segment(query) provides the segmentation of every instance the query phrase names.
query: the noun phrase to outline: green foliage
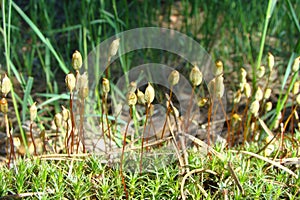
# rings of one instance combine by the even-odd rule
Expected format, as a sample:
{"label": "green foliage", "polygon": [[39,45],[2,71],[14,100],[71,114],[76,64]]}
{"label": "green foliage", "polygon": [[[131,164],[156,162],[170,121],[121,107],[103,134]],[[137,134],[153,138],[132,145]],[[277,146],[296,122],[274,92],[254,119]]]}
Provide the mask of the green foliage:
{"label": "green foliage", "polygon": [[[299,149],[299,133],[294,124],[294,111],[287,114],[289,118],[280,121],[285,128],[274,126],[279,121],[278,117],[289,108],[296,111],[298,107],[295,102],[296,95],[290,98],[294,84],[299,78],[299,71],[292,72],[292,66],[295,59],[300,54],[299,23],[300,3],[296,0],[277,1],[245,0],[230,1],[183,0],[149,1],[143,0],[121,1],[76,1],[71,3],[64,1],[31,0],[26,2],[20,1],[2,0],[2,9],[0,18],[2,22],[0,46],[4,53],[5,59],[0,60],[0,69],[6,71],[10,79],[15,78],[14,86],[20,85],[19,91],[15,92],[13,87],[11,93],[12,102],[17,123],[13,122],[12,126],[18,126],[23,144],[27,150],[27,138],[22,126],[28,119],[28,105],[40,98],[38,124],[40,130],[45,129],[44,125],[49,127],[54,114],[60,111],[60,104],[69,100],[65,87],[59,87],[64,81],[65,74],[71,72],[71,55],[75,49],[83,53],[83,58],[87,58],[89,52],[104,40],[123,31],[139,27],[158,26],[178,30],[197,40],[215,59],[221,58],[224,62],[224,79],[228,73],[239,71],[242,66],[250,65],[253,71],[246,81],[251,81],[253,97],[260,81],[265,78],[268,86],[270,77],[257,78],[256,70],[267,63],[265,58],[268,52],[272,52],[276,58],[275,71],[284,73],[283,80],[276,97],[275,108],[267,113],[261,108],[256,118],[247,110],[253,100],[252,97],[245,99],[246,105],[239,128],[234,127],[234,122],[227,123],[228,130],[245,131],[244,145],[243,150],[251,152],[265,152],[264,139],[267,134],[272,135],[274,140],[268,144],[276,149],[268,155],[279,163],[278,157],[285,156],[281,150],[286,150],[288,156],[292,158],[300,157],[294,149]],[[298,166],[294,163],[286,166],[294,170],[298,178],[264,160],[240,153],[234,150],[226,150],[219,146],[214,146],[225,158],[223,162],[215,155],[203,155],[198,151],[188,151],[189,170],[204,169],[203,171],[190,174],[184,183],[182,182],[184,175],[180,174],[179,163],[173,163],[162,169],[154,169],[143,174],[128,172],[121,173],[118,168],[103,164],[101,157],[90,155],[69,158],[62,155],[50,158],[26,157],[13,163],[10,170],[3,166],[0,170],[0,196],[17,197],[13,194],[24,195],[29,198],[50,199],[81,199],[85,198],[96,199],[118,199],[125,198],[124,186],[120,177],[124,176],[129,197],[139,199],[174,199],[183,198],[180,188],[183,184],[185,197],[196,199],[222,199],[229,198],[242,199],[247,198],[262,199],[296,199],[299,195],[300,176]],[[159,62],[175,55],[162,56],[160,51],[139,50],[122,56],[116,61],[122,68],[110,70],[118,75],[127,72],[133,64],[143,61]],[[238,90],[238,85],[231,81],[226,86],[234,91]],[[240,189],[228,164],[229,162],[244,191]],[[41,93],[36,93],[39,83],[44,81],[45,87]],[[279,139],[278,134],[287,131],[293,134]],[[133,118],[137,133],[139,123],[135,114]],[[266,120],[266,125],[259,124],[257,117]],[[252,143],[247,144],[248,136],[252,136]],[[265,99],[259,101],[261,107],[266,103]],[[291,130],[285,129],[287,124],[291,125]],[[107,124],[113,117],[108,115]],[[121,142],[119,131],[116,135]],[[231,112],[236,113],[234,105]],[[112,76],[111,85],[116,77]],[[113,92],[119,92],[115,87]],[[101,75],[95,74],[96,79]],[[99,70],[96,65],[95,72]],[[257,140],[254,136],[260,136]],[[13,131],[16,127],[11,127]]]}
{"label": "green foliage", "polygon": [[[28,161],[20,160],[16,163],[17,171],[13,168],[9,169],[2,167],[0,171],[1,184],[0,191],[1,196],[13,194],[23,194],[30,191],[29,197],[44,198],[72,198],[77,199],[90,198],[113,199],[125,198],[125,196],[118,169],[112,168],[105,164],[102,164],[103,158],[95,156],[80,157],[71,159],[59,155],[57,158],[38,158]],[[290,176],[285,172],[269,164],[262,160],[248,156],[229,150],[222,150],[220,153],[226,157],[223,163],[218,157],[201,155],[199,151],[189,151],[189,158],[191,162],[190,170],[197,169],[209,169],[216,174],[202,172],[193,174],[188,177],[184,186],[185,193],[187,197],[197,199],[204,197],[197,184],[204,188],[211,198],[223,199],[226,190],[229,198],[242,199],[246,197],[267,199],[275,197],[280,198],[294,198],[300,194],[298,188],[300,180]],[[124,173],[129,197],[135,199],[143,199],[147,198],[156,199],[178,199],[181,194],[180,187],[183,176],[179,174],[178,165],[171,162],[167,168],[157,169],[140,175],[139,173],[128,171]],[[229,160],[244,191],[244,196],[240,191],[234,181],[228,167]],[[257,145],[250,145],[245,151],[252,151],[257,149]],[[299,170],[294,172],[299,176]]]}

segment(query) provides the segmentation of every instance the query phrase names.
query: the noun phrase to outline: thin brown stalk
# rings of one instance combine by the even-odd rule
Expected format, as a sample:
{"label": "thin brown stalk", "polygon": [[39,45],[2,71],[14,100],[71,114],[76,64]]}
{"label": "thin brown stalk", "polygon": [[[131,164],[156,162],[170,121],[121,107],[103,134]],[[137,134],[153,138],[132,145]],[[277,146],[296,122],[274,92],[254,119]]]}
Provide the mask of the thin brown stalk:
{"label": "thin brown stalk", "polygon": [[[151,124],[153,128],[153,132],[156,138],[156,133],[154,123],[153,125],[152,115],[150,115],[149,120],[149,124],[148,131],[146,137],[146,142],[145,142],[147,145],[150,137],[149,135],[151,130],[150,131],[151,128]],[[150,148],[149,147],[145,147],[147,152],[151,151],[150,150]]]}
{"label": "thin brown stalk", "polygon": [[[268,78],[267,77],[267,82],[264,88],[263,89],[263,96],[264,98],[267,88],[268,90],[269,83],[270,79],[269,81],[271,73],[270,71]],[[262,99],[260,103],[262,104],[261,107],[264,108],[265,108],[265,105],[267,101],[265,101],[267,100],[263,98],[263,101]],[[264,109],[261,109],[261,113],[262,113]]]}
{"label": "thin brown stalk", "polygon": [[126,140],[128,129],[132,116],[132,106],[130,106],[130,116],[131,116],[128,120],[125,131],[123,138],[123,143],[121,156],[120,161],[120,173],[122,180],[122,182],[125,194],[126,195],[126,199],[128,199],[128,192],[126,187],[125,178],[123,174],[123,163],[125,148],[126,144]]}
{"label": "thin brown stalk", "polygon": [[249,115],[247,120],[244,124],[244,131],[243,129],[244,133],[244,137],[243,144],[244,146],[244,143],[248,138],[250,124],[252,120],[253,115],[251,112],[250,115]]}
{"label": "thin brown stalk", "polygon": [[105,118],[107,126],[107,128],[109,139],[110,151],[112,148],[112,140],[110,128],[108,117],[108,113],[107,98],[107,92],[105,95],[104,104],[106,108],[105,111]]}
{"label": "thin brown stalk", "polygon": [[[231,132],[228,132],[227,137],[227,143],[230,147],[230,143],[229,143],[231,135],[232,135],[231,142],[232,145],[233,143],[234,145],[235,141],[234,133],[233,128]],[[233,122],[234,118],[232,117],[234,114],[236,110],[236,105],[238,104],[234,103],[233,108],[231,114],[230,126],[231,125],[233,125]],[[239,140],[239,133],[237,133],[237,140]]]}
{"label": "thin brown stalk", "polygon": [[15,159],[14,146],[12,135],[9,128],[8,116],[6,112],[4,115],[5,121],[6,132],[8,139],[9,137],[10,147],[10,151],[8,159],[8,164],[7,162],[8,168],[10,168],[10,163],[13,156]]}
{"label": "thin brown stalk", "polygon": [[161,140],[164,136],[165,130],[166,129],[167,119],[169,115],[170,111],[170,104],[172,96],[173,91],[171,90],[173,90],[173,86],[171,86],[169,99],[168,99],[166,115],[164,123],[162,132],[161,136]]}
{"label": "thin brown stalk", "polygon": [[[179,126],[177,118],[175,114],[175,111],[174,106],[171,100],[170,103],[170,107],[173,111],[173,116],[175,121],[176,127],[179,132],[181,131]],[[169,100],[171,98],[166,95],[166,96]]]}
{"label": "thin brown stalk", "polygon": [[[291,135],[293,139],[294,137],[294,114],[292,111],[291,116],[292,114],[291,119]],[[291,109],[293,110],[296,108],[294,107],[298,107],[296,106],[298,105],[294,106],[295,100],[295,95],[293,95],[292,100],[292,105]]]}
{"label": "thin brown stalk", "polygon": [[[271,140],[260,149],[255,153],[258,154],[259,154],[263,151],[273,142],[274,142],[275,138],[276,138],[278,134],[279,133],[275,134]],[[251,156],[250,158],[252,158]]]}
{"label": "thin brown stalk", "polygon": [[211,142],[210,141],[210,127],[211,117],[213,105],[213,101],[211,101],[208,112],[208,116],[207,129],[207,143],[209,147],[210,145]]}
{"label": "thin brown stalk", "polygon": [[40,134],[43,142],[43,153],[47,152],[46,151],[46,136],[45,129],[43,129]]}
{"label": "thin brown stalk", "polygon": [[[285,122],[283,127],[282,128],[281,132],[280,133],[281,142],[280,143],[280,149],[279,147],[277,153],[276,158],[277,156],[279,152],[279,151],[283,151],[284,143],[284,138],[285,134],[284,133],[286,129],[289,122],[293,117],[295,110],[296,112],[296,107],[295,109],[293,109],[291,114],[289,116]],[[282,121],[283,119],[283,115],[281,120]],[[285,113],[285,108],[284,111]]]}
{"label": "thin brown stalk", "polygon": [[[33,127],[32,128],[33,124],[31,121],[30,126],[30,135],[31,139],[34,149],[34,153],[35,157],[37,154],[36,150],[36,146],[32,131]],[[55,148],[56,146],[56,141],[55,143]]]}
{"label": "thin brown stalk", "polygon": [[192,120],[190,120],[190,115],[192,104],[193,97],[195,92],[195,85],[194,87],[193,85],[192,92],[189,102],[187,113],[187,124],[185,126],[185,132],[188,132],[188,130],[190,123]]}
{"label": "thin brown stalk", "polygon": [[[185,169],[182,167],[187,166],[188,166],[188,155],[186,145],[186,137],[182,136],[179,136],[180,140],[180,143],[182,151],[183,159],[180,156],[179,150],[180,150],[179,146],[176,140],[173,129],[171,125],[170,120],[168,120],[168,124],[170,132],[172,136],[172,140],[174,147],[175,145],[175,150],[178,157],[180,166],[182,169],[182,173],[184,173]],[[174,112],[172,112],[177,130],[178,133],[182,133],[182,130],[178,123],[174,108],[175,108],[171,100],[170,103],[170,109]],[[187,173],[189,169],[190,168],[186,168]],[[166,95],[169,100],[171,99]],[[167,118],[170,119],[170,117]]]}
{"label": "thin brown stalk", "polygon": [[[227,126],[228,135],[230,135],[230,126],[229,122],[228,117],[223,104],[221,98],[219,98],[219,101],[221,105],[221,108],[224,114]],[[229,147],[230,145],[229,140],[228,142]]]}
{"label": "thin brown stalk", "polygon": [[86,99],[82,98],[80,104],[80,124],[79,133],[78,137],[79,135],[79,140],[77,142],[77,154],[79,150],[80,141],[82,143],[83,147],[83,153],[87,152],[86,151],[85,147],[84,134],[83,122],[84,118],[84,108],[85,100]]}
{"label": "thin brown stalk", "polygon": [[[107,108],[108,110],[107,105],[107,93],[105,93],[102,97],[102,105],[101,103],[102,110],[101,121],[103,136],[105,147],[105,152],[107,151],[106,148],[106,131],[108,131],[109,144],[110,150],[111,148],[112,141],[111,137],[110,132],[110,127],[108,121],[109,123],[108,119]],[[106,122],[107,130],[104,129],[104,120],[105,120]],[[104,115],[105,115],[105,119],[104,119]]]}
{"label": "thin brown stalk", "polygon": [[[212,114],[212,118],[211,119],[215,119],[216,115],[217,117],[218,106],[220,105],[217,104],[215,108],[213,113]],[[212,134],[210,139],[212,140],[210,141],[215,141],[215,138],[216,134]],[[211,123],[212,125],[217,123],[214,121],[216,120],[211,121]]]}
{"label": "thin brown stalk", "polygon": [[56,130],[55,141],[54,145],[55,153],[59,153],[57,151],[57,143],[58,135],[59,127],[56,127]]}
{"label": "thin brown stalk", "polygon": [[276,159],[280,151],[282,152],[283,151],[284,141],[284,133],[287,127],[287,126],[293,115],[296,110],[296,107],[293,111],[292,109],[292,112],[290,116],[289,116],[285,122],[284,126],[283,126],[281,131],[280,132],[280,138],[281,140],[279,144],[279,147],[273,159],[274,160]]}
{"label": "thin brown stalk", "polygon": [[104,149],[105,153],[107,153],[106,142],[106,137],[104,127],[104,103],[103,105],[104,100],[102,96],[102,101],[101,108],[102,112],[101,117],[101,125],[103,137],[104,143]]}
{"label": "thin brown stalk", "polygon": [[235,172],[231,164],[231,162],[228,162],[228,167],[231,174],[234,180],[238,187],[238,188],[244,197],[245,193],[244,190]]}
{"label": "thin brown stalk", "polygon": [[151,105],[150,103],[147,107],[146,112],[146,117],[144,127],[142,134],[142,139],[141,137],[142,141],[141,146],[141,150],[140,165],[140,174],[142,174],[142,162],[143,156],[144,140],[144,136],[146,129],[146,127],[148,119],[149,111]]}
{"label": "thin brown stalk", "polygon": [[[251,100],[247,99],[246,106],[243,113],[244,120],[242,120],[239,127],[238,131],[238,135],[239,134],[242,124],[244,125],[243,128],[243,141],[242,145],[244,146],[245,144],[246,139],[247,141],[248,128],[247,130],[248,125],[247,127],[247,120],[248,122],[250,118],[251,120],[251,115],[248,117],[247,113],[250,101]],[[243,122],[244,121],[244,124]]]}
{"label": "thin brown stalk", "polygon": [[[154,123],[151,115],[150,120],[150,124],[153,128],[153,132],[156,140],[160,139],[158,137],[157,139],[157,134],[154,124]],[[149,139],[148,137],[146,142],[148,145],[148,139]],[[150,130],[149,131],[150,133]]]}
{"label": "thin brown stalk", "polygon": [[71,130],[70,134],[71,140],[71,150],[70,152],[72,155],[74,146],[75,134],[75,122],[73,110],[73,94],[74,93],[70,92],[70,107],[71,123]]}
{"label": "thin brown stalk", "polygon": [[[170,131],[170,132],[172,136],[172,143],[174,147],[175,151],[179,161],[179,167],[182,169],[181,174],[184,174],[185,172],[185,166],[188,166],[188,157],[186,149],[185,141],[185,137],[181,136],[179,136],[180,138],[180,142],[182,151],[183,159],[180,152],[180,148],[177,141],[171,124],[169,119],[171,119],[168,116],[167,121],[168,119],[168,124]],[[182,132],[179,128],[178,123],[176,123],[178,131],[178,132]],[[187,169],[186,167],[187,171],[189,171],[188,167]]]}
{"label": "thin brown stalk", "polygon": [[66,121],[66,130],[65,141],[65,145],[66,151],[70,156],[70,153],[68,143],[69,139],[68,141],[69,126],[68,119]]}

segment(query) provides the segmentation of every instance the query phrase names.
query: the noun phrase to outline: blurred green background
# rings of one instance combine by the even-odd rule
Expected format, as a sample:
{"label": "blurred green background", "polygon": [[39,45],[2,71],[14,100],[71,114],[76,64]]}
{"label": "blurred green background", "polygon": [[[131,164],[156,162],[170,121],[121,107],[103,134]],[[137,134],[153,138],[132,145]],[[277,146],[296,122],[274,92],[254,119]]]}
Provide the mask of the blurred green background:
{"label": "blurred green background", "polygon": [[[253,64],[258,54],[268,1],[254,0],[230,0],[220,1],[214,0],[210,1],[198,0],[191,1],[159,0],[155,1],[137,0],[128,1],[124,0],[118,0],[107,1],[101,0],[69,1],[32,0],[28,1],[13,1],[37,27],[38,31],[48,39],[61,59],[66,63],[70,63],[71,55],[76,48],[84,54],[91,50],[102,41],[119,32],[138,27],[153,26],[164,27],[174,29],[186,34],[196,40],[215,58],[219,58],[230,63],[229,67],[238,67],[245,63]],[[50,68],[52,73],[51,80],[55,78],[55,74],[60,72],[58,63],[45,44],[24,18],[18,14],[13,4],[11,16],[11,60],[19,71],[25,72],[29,75],[36,75]],[[291,1],[278,1],[271,18],[265,44],[265,52],[270,51],[278,57],[288,57],[295,45],[299,36],[299,30],[293,18],[293,13],[300,13],[300,7],[299,0]],[[3,56],[4,51],[3,38],[1,38],[0,47]],[[5,10],[7,15],[9,2],[6,1]],[[4,59],[0,63],[5,66]],[[0,19],[3,21],[3,14]]]}
{"label": "blurred green background", "polygon": [[[29,76],[33,77],[34,86],[30,94],[38,93],[51,94],[45,97],[51,97],[55,94],[60,94],[67,91],[64,85],[65,74],[71,69],[71,56],[74,50],[79,50],[85,59],[92,49],[106,39],[120,32],[139,27],[146,27],[153,26],[174,29],[186,34],[198,41],[214,60],[221,59],[224,63],[226,73],[237,71],[242,67],[250,68],[256,65],[259,55],[265,20],[268,13],[268,1],[256,0],[227,0],[223,1],[213,0],[209,1],[203,0],[178,1],[174,0],[118,0],[107,1],[101,0],[64,1],[44,0],[12,1],[2,0],[1,9],[2,35],[7,37],[0,37],[1,70],[6,72],[5,45],[7,43],[10,50],[9,60],[12,71],[11,75],[17,79],[15,85],[20,85],[20,91],[16,90],[17,94],[22,95],[28,85]],[[270,12],[271,16],[267,31],[262,54],[263,64],[265,63],[267,52],[272,52],[276,60],[279,74],[284,75],[287,63],[298,42],[299,47],[300,30],[299,21],[300,5],[299,0],[283,0],[277,2]],[[125,55],[126,63],[132,63],[131,56]],[[121,74],[130,68],[122,67]],[[59,104],[55,104],[56,112],[60,109]],[[59,99],[64,97],[54,97]],[[142,54],[138,56],[147,56]]]}

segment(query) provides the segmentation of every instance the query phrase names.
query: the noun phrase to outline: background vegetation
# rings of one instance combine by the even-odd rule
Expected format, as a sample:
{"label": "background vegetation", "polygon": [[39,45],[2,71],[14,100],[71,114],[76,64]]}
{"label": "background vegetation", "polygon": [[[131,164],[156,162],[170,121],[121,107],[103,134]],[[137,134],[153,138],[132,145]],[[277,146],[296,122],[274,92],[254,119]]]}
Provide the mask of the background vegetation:
{"label": "background vegetation", "polygon": [[[65,76],[71,69],[72,52],[79,50],[84,58],[102,41],[122,31],[140,27],[156,26],[174,29],[186,34],[200,43],[215,60],[220,59],[224,62],[224,78],[229,102],[232,102],[232,95],[239,87],[238,77],[241,66],[248,71],[248,78],[255,92],[257,85],[256,69],[261,65],[267,65],[267,53],[271,52],[275,57],[276,67],[276,78],[271,86],[273,90],[272,97],[273,107],[271,115],[260,115],[268,128],[257,128],[262,132],[272,131],[275,135],[280,129],[273,129],[277,114],[288,108],[294,108],[292,100],[286,102],[285,97],[291,97],[291,89],[298,78],[298,71],[293,75],[291,68],[295,59],[300,53],[300,27],[299,22],[300,4],[299,0],[268,1],[254,0],[219,1],[191,0],[178,1],[174,0],[152,1],[141,0],[83,1],[48,1],[44,0],[14,1],[2,0],[0,17],[2,24],[0,42],[1,61],[0,74],[7,73],[13,84],[14,92],[9,97],[9,119],[16,135],[28,130],[26,123],[30,120],[29,107],[34,101],[38,101],[38,125],[40,129],[51,129],[51,123],[55,113],[60,112],[60,106],[66,103],[69,97],[66,93]],[[203,158],[195,152],[189,152],[190,170],[197,169],[211,170],[213,172],[198,172],[201,176],[194,175],[185,185],[186,195],[195,199],[203,198],[205,194],[198,185],[204,188],[208,197],[218,198],[287,198],[296,199],[299,195],[299,141],[300,134],[295,130],[287,129],[286,134],[295,133],[285,145],[285,152],[273,153],[271,159],[282,158],[293,158],[296,163],[286,166],[296,173],[298,179],[269,163],[233,150],[243,148],[248,152],[259,152],[265,144],[262,139],[243,147],[237,146],[230,150],[225,150],[217,146],[216,149],[224,154],[225,160],[221,160],[213,156]],[[99,163],[100,158],[90,156],[86,159],[79,157],[74,160],[63,157],[61,161],[27,158],[18,162],[18,167],[10,169],[2,168],[0,172],[0,196],[24,194],[32,198],[67,198],[80,199],[85,197],[102,199],[124,198],[125,194],[118,170]],[[126,179],[129,195],[135,198],[177,199],[182,196],[180,189],[182,177],[176,164],[165,170],[142,175],[126,174]],[[140,58],[134,58],[129,54],[120,59],[122,67],[118,73],[123,74],[136,59],[147,60],[147,56],[139,53]],[[239,189],[228,164],[230,160],[243,189]],[[293,112],[288,110],[284,118],[285,121]],[[229,103],[228,114],[232,111],[234,104]],[[5,125],[1,122],[1,132],[5,132]],[[281,148],[275,145],[276,150]]]}

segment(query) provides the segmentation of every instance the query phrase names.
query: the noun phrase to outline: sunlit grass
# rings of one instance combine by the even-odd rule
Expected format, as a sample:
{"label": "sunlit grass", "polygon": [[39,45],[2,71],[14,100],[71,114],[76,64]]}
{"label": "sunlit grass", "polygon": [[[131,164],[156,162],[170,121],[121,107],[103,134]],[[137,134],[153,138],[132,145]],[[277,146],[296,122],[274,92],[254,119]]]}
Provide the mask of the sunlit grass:
{"label": "sunlit grass", "polygon": [[[0,196],[38,198],[44,199],[59,198],[80,199],[84,198],[113,199],[130,197],[140,199],[214,198],[218,199],[271,198],[280,199],[284,198],[295,199],[299,196],[299,124],[298,111],[300,99],[299,92],[293,92],[295,83],[299,80],[299,67],[295,70],[294,66],[299,59],[300,49],[298,13],[300,9],[298,1],[264,1],[254,0],[249,2],[228,0],[221,2],[193,1],[129,1],[83,1],[74,3],[30,0],[26,5],[18,1],[2,1],[2,24],[0,43],[5,52],[5,59],[0,62],[2,71],[6,71],[14,86],[7,99],[12,98],[8,105],[15,108],[4,111],[6,125],[15,136],[15,129],[19,132],[22,140],[18,147],[24,148],[17,159],[8,158],[8,167],[0,168]],[[82,53],[83,58],[87,58],[89,52],[104,40],[125,30],[147,26],[159,26],[178,30],[197,40],[214,58],[223,60],[222,71],[215,79],[222,78],[222,88],[241,96],[228,100],[232,104],[226,112],[227,140],[227,148],[219,144],[210,144],[211,152],[207,154],[202,152],[203,148],[200,141],[194,141],[195,147],[187,152],[186,160],[173,163],[162,169],[152,169],[146,173],[137,173],[120,170],[118,165],[110,166],[103,163],[103,158],[89,154],[70,156],[70,154],[81,151],[77,146],[83,141],[82,121],[76,125],[69,112],[73,117],[72,104],[79,99],[73,99],[72,90],[70,96],[66,93],[64,82],[65,75],[71,71],[71,56],[75,49]],[[124,74],[137,62],[153,60],[158,62],[168,58],[172,61],[173,55],[161,56],[161,51],[141,51],[121,56],[110,68],[107,72],[108,83],[113,89],[114,81],[119,78],[112,73]],[[102,117],[101,126],[103,134],[110,140],[114,140],[121,148],[123,140],[123,154],[127,143],[134,141],[123,136],[111,122],[116,119],[108,113],[108,96],[113,98],[116,91],[108,91],[97,96],[104,99],[97,114]],[[37,119],[30,119],[30,136],[33,142],[32,131],[39,132],[35,136],[43,147],[39,147],[38,154],[46,157],[32,156],[38,148],[29,142],[25,124],[29,119],[29,107],[38,99],[38,108]],[[140,123],[146,126],[151,101],[145,112],[132,108],[134,125],[137,131]],[[281,85],[271,78],[271,73],[279,74],[278,78],[283,80]],[[40,84],[44,86],[43,93],[35,93]],[[73,138],[77,127],[82,138]],[[53,121],[56,127],[55,133],[45,134],[45,130],[53,131]],[[270,85],[272,90],[269,97],[264,96]],[[264,107],[269,102],[274,107],[269,110]],[[176,113],[170,101],[167,108]],[[136,114],[146,115],[139,122]],[[52,118],[61,114],[59,118],[60,124]],[[191,66],[185,65],[185,72],[191,70]],[[246,75],[242,75],[241,67],[247,71]],[[33,128],[33,121],[39,126]],[[211,153],[216,149],[220,154]],[[100,79],[100,75],[96,74],[96,80]],[[81,100],[84,109],[84,96]],[[76,68],[76,80],[79,73]],[[47,153],[54,156],[47,158]],[[87,60],[83,59],[85,68]],[[69,155],[55,154],[61,152]],[[271,84],[273,80],[277,85]]]}

